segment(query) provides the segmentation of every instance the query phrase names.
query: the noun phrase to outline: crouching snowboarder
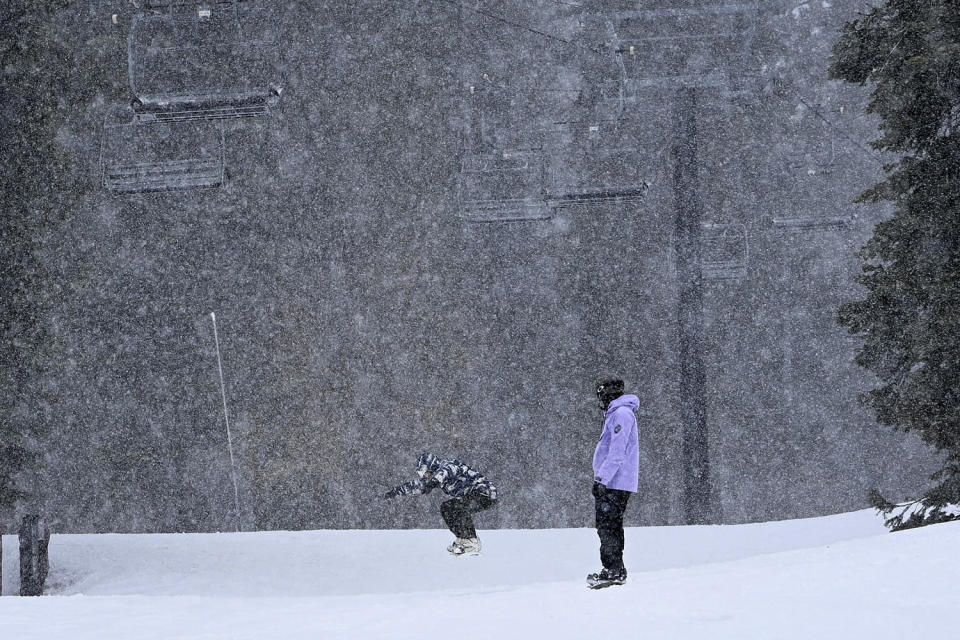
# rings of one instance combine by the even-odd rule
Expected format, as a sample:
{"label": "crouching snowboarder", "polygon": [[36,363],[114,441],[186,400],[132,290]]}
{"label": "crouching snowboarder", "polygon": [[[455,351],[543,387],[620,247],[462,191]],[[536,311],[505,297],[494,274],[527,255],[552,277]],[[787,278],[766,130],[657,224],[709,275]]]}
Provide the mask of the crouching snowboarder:
{"label": "crouching snowboarder", "polygon": [[600,541],[601,571],[587,576],[588,586],[595,589],[625,583],[627,574],[623,561],[624,537],[623,520],[628,500],[638,490],[639,470],[639,450],[637,421],[634,414],[639,408],[639,398],[634,395],[624,394],[624,382],[618,379],[608,379],[599,383],[596,390],[599,405],[604,414],[604,423],[600,441],[597,446],[593,462],[594,481],[592,493],[595,498],[596,527]]}
{"label": "crouching snowboarder", "polygon": [[418,460],[417,471],[419,479],[402,483],[384,494],[383,499],[391,499],[399,495],[427,494],[437,487],[452,498],[441,503],[440,510],[445,523],[456,538],[446,549],[453,555],[478,555],[482,547],[474,526],[472,514],[491,508],[497,502],[497,489],[484,475],[456,459],[444,460],[430,453],[422,453]]}

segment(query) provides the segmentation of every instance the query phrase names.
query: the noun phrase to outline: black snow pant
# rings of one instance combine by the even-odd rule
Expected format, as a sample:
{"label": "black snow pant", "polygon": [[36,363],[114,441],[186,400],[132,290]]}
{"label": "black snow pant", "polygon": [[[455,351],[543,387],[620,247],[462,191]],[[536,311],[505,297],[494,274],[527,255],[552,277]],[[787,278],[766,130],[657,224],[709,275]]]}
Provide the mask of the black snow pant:
{"label": "black snow pant", "polygon": [[595,498],[596,527],[600,542],[600,554],[602,566],[610,572],[624,572],[623,553],[625,542],[623,524],[623,518],[631,492],[608,488],[595,481],[593,488],[593,494]]}
{"label": "black snow pant", "polygon": [[457,538],[477,538],[473,521],[472,514],[488,509],[496,504],[496,500],[480,494],[455,498],[442,502],[440,506],[442,517],[450,530]]}

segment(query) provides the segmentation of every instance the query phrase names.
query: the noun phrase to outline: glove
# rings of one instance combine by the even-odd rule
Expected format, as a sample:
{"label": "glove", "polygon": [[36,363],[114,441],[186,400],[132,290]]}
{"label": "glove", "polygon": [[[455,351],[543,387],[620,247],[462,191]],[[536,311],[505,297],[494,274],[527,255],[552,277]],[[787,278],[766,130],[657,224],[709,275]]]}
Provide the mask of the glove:
{"label": "glove", "polygon": [[392,489],[383,494],[382,498],[388,500],[393,498],[400,494],[398,492],[396,489]]}
{"label": "glove", "polygon": [[607,492],[607,487],[604,485],[597,479],[594,483],[592,491],[594,497],[600,498],[604,496]]}

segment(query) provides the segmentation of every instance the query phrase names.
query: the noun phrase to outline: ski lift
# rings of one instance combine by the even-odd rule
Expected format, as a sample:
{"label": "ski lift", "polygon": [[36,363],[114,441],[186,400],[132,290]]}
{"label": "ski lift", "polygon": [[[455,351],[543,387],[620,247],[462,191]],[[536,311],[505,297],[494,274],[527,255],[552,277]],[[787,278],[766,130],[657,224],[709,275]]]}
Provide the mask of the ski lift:
{"label": "ski lift", "polygon": [[105,188],[116,193],[149,192],[220,186],[224,178],[224,142],[222,130],[212,122],[198,121],[172,124],[164,122],[138,120],[129,110],[125,114],[113,109],[105,118],[101,143],[100,163],[102,183]]}
{"label": "ski lift", "polygon": [[169,121],[232,118],[263,115],[278,103],[282,89],[280,85],[280,53],[275,12],[268,4],[252,0],[210,0],[203,2],[180,0],[147,0],[144,9],[133,16],[128,37],[128,71],[130,87],[135,97],[134,108],[141,120],[151,119]]}
{"label": "ski lift", "polygon": [[844,200],[837,191],[836,173],[836,164],[830,158],[796,152],[786,154],[782,161],[773,165],[783,167],[782,175],[787,178],[781,182],[781,190],[785,197],[778,204],[782,215],[772,217],[771,221],[775,228],[798,231],[845,227],[852,222],[853,217],[849,215],[826,215],[823,211],[835,211],[844,207]]}
{"label": "ski lift", "polygon": [[853,216],[800,215],[791,217],[772,217],[772,223],[775,228],[780,228],[786,230],[795,230],[799,231],[846,227],[853,223],[855,219]]}
{"label": "ski lift", "polygon": [[615,53],[626,95],[635,97],[640,90],[652,88],[714,88],[737,90],[737,77],[744,75],[749,62],[756,21],[756,4],[723,4],[700,7],[684,7],[662,8],[586,16],[585,23],[590,38],[595,39]]}
{"label": "ski lift", "polygon": [[543,220],[551,218],[551,213],[544,198],[542,150],[538,149],[510,149],[486,153],[469,152],[463,157],[458,182],[458,198],[462,219],[471,222],[505,222]]}
{"label": "ski lift", "polygon": [[770,204],[780,213],[772,218],[773,227],[785,230],[802,231],[845,227],[855,221],[852,213],[836,215],[850,209],[857,192],[856,186],[842,179],[842,173],[862,161],[853,147],[836,136],[812,110],[807,109],[802,117],[792,120],[786,129],[778,133],[775,160],[769,167],[780,178],[777,201]]}
{"label": "ski lift", "polygon": [[744,225],[737,223],[720,224],[716,223],[701,223],[700,260],[702,278],[709,280],[719,280],[740,279],[745,277],[749,258],[749,248],[746,229]]}
{"label": "ski lift", "polygon": [[128,79],[134,98],[125,114],[113,108],[104,119],[100,159],[102,182],[106,189],[120,193],[170,190],[220,186],[224,179],[224,133],[217,121],[267,114],[278,102],[281,94],[278,26],[273,7],[257,0],[145,0],[133,17],[128,36]]}
{"label": "ski lift", "polygon": [[545,133],[545,146],[550,152],[547,193],[551,204],[558,207],[584,207],[614,203],[626,205],[635,204],[643,199],[649,186],[647,179],[651,162],[655,162],[660,155],[650,150],[655,149],[658,141],[641,141],[640,136],[644,134],[639,125],[613,121],[593,123],[583,122],[565,123],[561,126]]}

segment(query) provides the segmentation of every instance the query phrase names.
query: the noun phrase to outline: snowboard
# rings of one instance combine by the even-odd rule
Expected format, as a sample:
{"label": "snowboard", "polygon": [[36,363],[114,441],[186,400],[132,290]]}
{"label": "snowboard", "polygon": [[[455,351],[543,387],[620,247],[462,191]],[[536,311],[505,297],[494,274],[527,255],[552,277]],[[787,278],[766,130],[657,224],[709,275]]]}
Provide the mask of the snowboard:
{"label": "snowboard", "polygon": [[625,579],[606,579],[600,578],[598,574],[591,574],[587,576],[587,586],[591,589],[600,589],[612,586],[621,585],[625,584]]}

